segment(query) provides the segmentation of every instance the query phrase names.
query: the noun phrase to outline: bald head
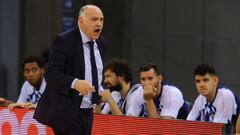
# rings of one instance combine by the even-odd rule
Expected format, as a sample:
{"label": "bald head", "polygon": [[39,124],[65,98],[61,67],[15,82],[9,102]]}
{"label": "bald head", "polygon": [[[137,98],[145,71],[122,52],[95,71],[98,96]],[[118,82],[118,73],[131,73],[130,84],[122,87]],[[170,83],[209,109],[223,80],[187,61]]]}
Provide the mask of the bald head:
{"label": "bald head", "polygon": [[98,7],[94,5],[86,5],[82,7],[79,11],[79,18],[81,16],[85,16],[85,14],[88,9],[92,9],[99,10],[101,12],[102,12],[99,7]]}
{"label": "bald head", "polygon": [[104,19],[102,11],[97,6],[93,5],[87,5],[85,6],[84,6],[80,9],[79,14],[78,20],[78,24],[80,28],[85,34],[89,39],[90,40],[94,40],[98,38],[102,30],[103,26],[103,19]]}

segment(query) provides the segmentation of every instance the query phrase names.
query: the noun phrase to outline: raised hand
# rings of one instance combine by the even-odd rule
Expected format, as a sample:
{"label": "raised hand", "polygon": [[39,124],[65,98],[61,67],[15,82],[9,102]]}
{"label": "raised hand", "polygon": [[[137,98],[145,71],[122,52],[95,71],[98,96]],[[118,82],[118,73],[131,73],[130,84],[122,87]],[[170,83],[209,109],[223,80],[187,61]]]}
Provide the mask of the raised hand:
{"label": "raised hand", "polygon": [[87,95],[88,93],[95,92],[94,86],[91,85],[88,81],[84,80],[77,80],[75,84],[74,89],[78,91],[81,95]]}
{"label": "raised hand", "polygon": [[146,86],[142,86],[144,87],[144,91],[143,95],[145,100],[153,99],[154,96],[157,90],[157,89],[150,85],[144,85]]}
{"label": "raised hand", "polygon": [[101,102],[108,102],[111,97],[112,99],[112,96],[110,90],[106,90],[102,91],[99,95],[101,98],[100,97]]}

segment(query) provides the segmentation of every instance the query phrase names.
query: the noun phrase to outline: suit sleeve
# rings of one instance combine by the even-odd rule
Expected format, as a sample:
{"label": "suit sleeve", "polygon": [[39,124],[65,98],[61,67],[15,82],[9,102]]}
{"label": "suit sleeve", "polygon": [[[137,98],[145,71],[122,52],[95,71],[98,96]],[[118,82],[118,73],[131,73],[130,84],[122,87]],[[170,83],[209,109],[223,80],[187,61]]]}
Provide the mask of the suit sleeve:
{"label": "suit sleeve", "polygon": [[70,46],[69,45],[64,43],[62,38],[58,36],[54,41],[49,55],[49,59],[45,76],[46,77],[47,85],[56,92],[58,93],[59,92],[62,94],[68,95],[70,90],[71,90],[71,85],[73,81],[75,78],[71,76],[65,74],[66,67],[68,60],[69,55],[71,55],[69,50]]}

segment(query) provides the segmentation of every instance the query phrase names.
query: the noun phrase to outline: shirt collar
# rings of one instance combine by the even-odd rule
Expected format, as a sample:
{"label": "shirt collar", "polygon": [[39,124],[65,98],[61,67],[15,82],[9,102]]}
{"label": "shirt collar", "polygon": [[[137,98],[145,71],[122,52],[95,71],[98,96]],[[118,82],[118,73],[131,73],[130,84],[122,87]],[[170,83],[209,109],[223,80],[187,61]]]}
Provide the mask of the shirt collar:
{"label": "shirt collar", "polygon": [[[83,45],[84,44],[88,42],[89,41],[91,40],[86,36],[86,34],[81,30],[80,26],[79,28],[82,40]],[[93,40],[94,42],[96,41],[94,40]]]}

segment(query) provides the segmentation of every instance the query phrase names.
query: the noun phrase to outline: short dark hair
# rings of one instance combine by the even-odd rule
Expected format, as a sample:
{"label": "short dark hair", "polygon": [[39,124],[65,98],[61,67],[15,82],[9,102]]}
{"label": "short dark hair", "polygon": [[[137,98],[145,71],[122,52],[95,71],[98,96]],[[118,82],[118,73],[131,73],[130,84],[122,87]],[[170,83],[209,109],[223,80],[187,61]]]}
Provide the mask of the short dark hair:
{"label": "short dark hair", "polygon": [[132,70],[129,66],[127,62],[128,61],[126,61],[122,59],[113,59],[109,61],[109,63],[108,61],[104,67],[103,71],[104,73],[108,70],[110,69],[112,71],[118,76],[123,76],[126,82],[131,82],[133,78],[132,74]]}
{"label": "short dark hair", "polygon": [[42,58],[37,56],[30,56],[28,57],[24,60],[22,64],[22,68],[24,69],[26,63],[29,63],[36,62],[37,64],[40,68],[44,68],[45,66],[45,64]]}
{"label": "short dark hair", "polygon": [[211,66],[207,64],[201,64],[197,66],[194,72],[194,77],[195,75],[199,75],[203,76],[207,74],[214,75],[216,75],[215,69]]}
{"label": "short dark hair", "polygon": [[159,67],[155,64],[151,63],[146,63],[148,64],[142,64],[139,69],[139,74],[141,72],[145,72],[150,70],[153,69],[157,75],[160,75],[161,74],[160,71]]}

